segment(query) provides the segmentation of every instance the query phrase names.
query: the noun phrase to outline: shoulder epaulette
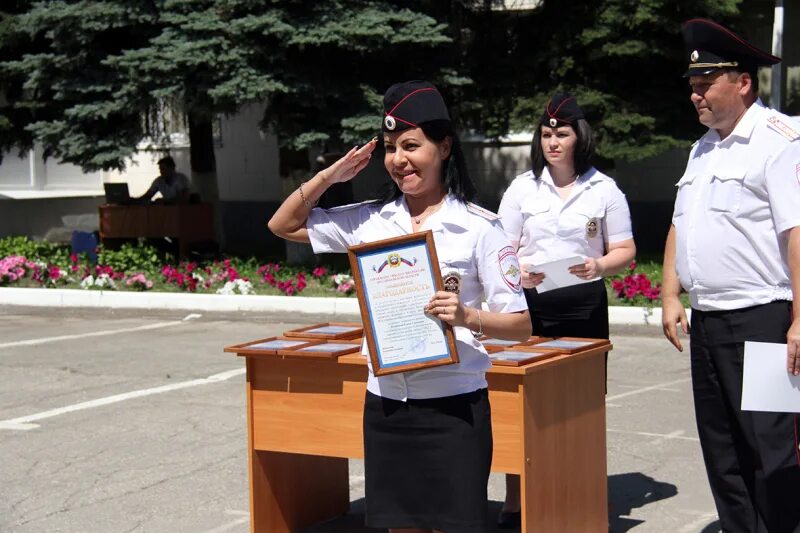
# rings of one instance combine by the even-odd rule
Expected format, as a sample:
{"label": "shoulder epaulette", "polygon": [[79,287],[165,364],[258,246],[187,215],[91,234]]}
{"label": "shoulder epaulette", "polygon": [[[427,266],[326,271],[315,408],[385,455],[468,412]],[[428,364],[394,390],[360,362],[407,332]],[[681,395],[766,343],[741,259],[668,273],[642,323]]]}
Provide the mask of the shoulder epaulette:
{"label": "shoulder epaulette", "polygon": [[376,203],[378,202],[375,200],[369,200],[365,201],[343,205],[325,209],[326,212],[340,212],[350,210],[361,206]]}
{"label": "shoulder epaulette", "polygon": [[767,118],[767,122],[769,127],[779,133],[790,141],[794,141],[800,138],[800,133],[778,117],[774,115]]}
{"label": "shoulder epaulette", "polygon": [[466,202],[466,206],[468,211],[477,215],[487,220],[494,221],[501,219],[497,214],[471,202]]}

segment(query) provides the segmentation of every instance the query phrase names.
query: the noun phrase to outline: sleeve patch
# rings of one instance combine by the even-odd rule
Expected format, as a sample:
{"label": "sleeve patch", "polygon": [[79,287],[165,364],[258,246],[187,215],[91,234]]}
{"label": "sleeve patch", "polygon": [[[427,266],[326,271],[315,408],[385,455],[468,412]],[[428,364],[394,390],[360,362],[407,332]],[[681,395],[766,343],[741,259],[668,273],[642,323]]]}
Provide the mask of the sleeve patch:
{"label": "sleeve patch", "polygon": [[518,293],[521,288],[521,270],[517,255],[511,245],[498,250],[498,263],[504,282],[513,290]]}
{"label": "sleeve patch", "polygon": [[767,121],[770,127],[791,141],[796,141],[794,140],[800,139],[800,134],[793,128],[784,122],[780,120],[777,116],[772,116],[767,119]]}

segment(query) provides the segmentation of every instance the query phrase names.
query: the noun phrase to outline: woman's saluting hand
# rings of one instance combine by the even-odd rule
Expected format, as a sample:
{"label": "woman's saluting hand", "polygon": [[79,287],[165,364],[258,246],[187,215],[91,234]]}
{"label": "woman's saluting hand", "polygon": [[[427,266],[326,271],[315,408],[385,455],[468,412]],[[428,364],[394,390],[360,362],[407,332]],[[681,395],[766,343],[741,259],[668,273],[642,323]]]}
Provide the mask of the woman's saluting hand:
{"label": "woman's saluting hand", "polygon": [[336,183],[346,182],[350,180],[366,167],[377,144],[377,138],[374,138],[360,148],[354,147],[346,154],[327,168],[320,172],[321,176],[327,182],[331,184]]}

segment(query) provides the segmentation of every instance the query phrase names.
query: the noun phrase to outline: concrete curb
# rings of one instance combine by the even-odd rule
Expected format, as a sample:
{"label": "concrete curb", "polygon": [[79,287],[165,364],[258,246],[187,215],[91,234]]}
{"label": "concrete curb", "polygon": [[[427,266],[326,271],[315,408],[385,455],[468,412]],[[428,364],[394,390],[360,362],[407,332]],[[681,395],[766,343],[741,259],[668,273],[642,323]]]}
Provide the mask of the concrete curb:
{"label": "concrete curb", "polygon": [[[219,312],[244,312],[289,313],[305,315],[325,315],[335,319],[344,316],[359,315],[358,301],[354,298],[304,297],[300,296],[236,295],[110,291],[67,289],[39,289],[2,287],[0,291],[0,305],[57,308],[77,308],[147,309]],[[609,311],[609,322],[614,324],[661,326],[661,308],[610,306]]]}

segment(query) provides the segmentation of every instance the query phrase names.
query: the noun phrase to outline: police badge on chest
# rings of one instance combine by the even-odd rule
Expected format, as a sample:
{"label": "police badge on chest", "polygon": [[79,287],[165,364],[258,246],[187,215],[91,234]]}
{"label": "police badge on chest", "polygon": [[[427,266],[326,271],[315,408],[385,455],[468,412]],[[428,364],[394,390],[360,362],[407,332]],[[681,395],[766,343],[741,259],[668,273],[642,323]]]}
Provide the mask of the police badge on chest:
{"label": "police badge on chest", "polygon": [[586,224],[586,237],[589,239],[596,237],[598,232],[598,223],[597,218],[591,218]]}
{"label": "police badge on chest", "polygon": [[443,279],[444,291],[455,293],[457,294],[460,292],[461,278],[460,273],[453,271],[446,273]]}

